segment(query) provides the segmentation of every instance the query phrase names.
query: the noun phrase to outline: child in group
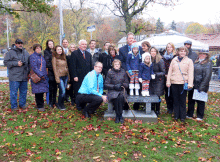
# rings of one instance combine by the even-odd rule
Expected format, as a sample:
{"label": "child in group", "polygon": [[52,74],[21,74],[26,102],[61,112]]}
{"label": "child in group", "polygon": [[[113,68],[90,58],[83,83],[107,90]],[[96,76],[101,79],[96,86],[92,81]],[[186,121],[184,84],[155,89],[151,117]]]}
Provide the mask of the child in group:
{"label": "child in group", "polygon": [[151,61],[151,55],[148,53],[145,54],[144,62],[142,63],[141,64],[139,71],[139,76],[138,74],[139,80],[139,82],[142,83],[142,93],[141,91],[142,96],[150,96],[149,91],[149,87],[150,81],[151,79],[155,79],[155,75],[153,71],[153,65]]}
{"label": "child in group", "polygon": [[149,93],[149,87],[150,81],[151,79],[155,79],[155,76],[153,70],[153,66],[151,60],[151,55],[149,53],[145,53],[144,63],[141,63],[139,71],[139,82],[142,83],[142,96],[150,96]]}
{"label": "child in group", "polygon": [[130,82],[129,87],[130,91],[130,95],[134,95],[133,91],[135,88],[135,94],[138,95],[139,95],[140,84],[139,83],[138,77],[139,67],[142,61],[142,58],[139,50],[139,46],[138,45],[134,43],[131,47],[131,50],[128,54],[126,63],[127,67],[127,70],[130,76]]}

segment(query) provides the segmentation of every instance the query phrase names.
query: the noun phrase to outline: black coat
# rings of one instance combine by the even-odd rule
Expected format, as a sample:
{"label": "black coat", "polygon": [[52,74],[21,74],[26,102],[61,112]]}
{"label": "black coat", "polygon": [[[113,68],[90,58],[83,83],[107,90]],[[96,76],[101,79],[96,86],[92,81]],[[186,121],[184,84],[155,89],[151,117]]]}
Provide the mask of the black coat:
{"label": "black coat", "polygon": [[207,59],[203,61],[200,63],[197,59],[194,65],[194,88],[200,90],[198,91],[202,91],[207,92],[209,88],[209,83],[211,78],[212,72],[212,65],[210,61],[208,60],[210,59]]}
{"label": "black coat", "polygon": [[108,99],[110,102],[113,99],[117,98],[120,93],[124,93],[125,91],[125,97],[124,95],[125,99],[127,97],[127,93],[126,90],[122,89],[121,91],[117,91],[114,89],[114,85],[121,83],[124,88],[125,86],[125,89],[127,89],[129,84],[128,77],[124,69],[121,68],[120,70],[116,70],[112,68],[112,69],[108,71],[107,76],[105,80],[104,86],[108,91],[108,95],[107,93]]}
{"label": "black coat", "polygon": [[187,50],[189,50],[188,58],[192,59],[193,63],[195,62],[198,57],[198,55],[194,52],[193,52],[191,48]]}
{"label": "black coat", "polygon": [[55,76],[53,71],[52,62],[52,51],[49,49],[45,49],[44,52],[44,56],[46,63],[46,67],[48,70],[48,77],[50,81],[55,81]]}
{"label": "black coat", "polygon": [[149,85],[150,90],[150,94],[154,94],[158,96],[160,96],[164,95],[165,81],[165,71],[164,62],[162,58],[158,63],[154,62],[153,63],[153,71],[155,75],[156,73],[156,75],[155,79],[151,79],[150,82],[150,87]]}
{"label": "black coat", "polygon": [[114,59],[119,59],[120,61],[119,55],[116,55],[115,58],[114,58],[110,55],[104,54],[102,54],[102,58],[103,68],[102,72],[104,76],[106,76],[110,68],[111,70],[112,66],[112,62],[114,61]]}
{"label": "black coat", "polygon": [[86,51],[85,52],[85,60],[82,53],[79,49],[72,52],[70,58],[67,60],[69,60],[69,64],[70,78],[72,82],[76,76],[77,78],[78,76],[78,82],[75,82],[74,86],[75,86],[75,93],[77,93],[80,87],[85,76],[93,69],[92,64],[92,58],[90,53]]}

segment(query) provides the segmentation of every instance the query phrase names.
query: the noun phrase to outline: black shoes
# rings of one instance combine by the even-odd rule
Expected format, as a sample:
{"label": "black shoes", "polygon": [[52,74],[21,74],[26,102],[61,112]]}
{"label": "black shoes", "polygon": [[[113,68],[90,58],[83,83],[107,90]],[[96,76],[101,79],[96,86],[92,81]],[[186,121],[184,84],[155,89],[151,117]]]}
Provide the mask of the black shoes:
{"label": "black shoes", "polygon": [[122,125],[124,122],[124,118],[122,116],[120,117],[116,116],[115,121],[115,123],[117,123],[121,122]]}
{"label": "black shoes", "polygon": [[181,119],[181,122],[184,123],[185,123],[185,119]]}
{"label": "black shoes", "polygon": [[160,114],[160,111],[156,111],[155,113],[157,116],[157,118]]}
{"label": "black shoes", "polygon": [[85,117],[86,118],[91,118],[91,115],[86,111],[84,111],[83,114]]}
{"label": "black shoes", "polygon": [[120,117],[116,117],[115,119],[115,123],[119,123],[120,121]]}
{"label": "black shoes", "polygon": [[56,104],[56,107],[60,110],[66,110],[66,109],[64,105],[65,104]]}

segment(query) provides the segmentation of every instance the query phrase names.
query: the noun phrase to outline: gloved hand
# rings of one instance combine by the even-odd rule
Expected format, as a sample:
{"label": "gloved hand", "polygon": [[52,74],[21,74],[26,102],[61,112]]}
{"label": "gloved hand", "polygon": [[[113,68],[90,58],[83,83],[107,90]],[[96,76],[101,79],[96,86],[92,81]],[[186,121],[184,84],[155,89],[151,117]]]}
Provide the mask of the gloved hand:
{"label": "gloved hand", "polygon": [[139,78],[139,82],[142,83],[142,78]]}
{"label": "gloved hand", "polygon": [[130,75],[133,75],[132,70],[130,70],[128,71]]}
{"label": "gloved hand", "polygon": [[115,85],[114,84],[114,89],[117,91],[121,91],[122,89],[122,84],[120,83]]}

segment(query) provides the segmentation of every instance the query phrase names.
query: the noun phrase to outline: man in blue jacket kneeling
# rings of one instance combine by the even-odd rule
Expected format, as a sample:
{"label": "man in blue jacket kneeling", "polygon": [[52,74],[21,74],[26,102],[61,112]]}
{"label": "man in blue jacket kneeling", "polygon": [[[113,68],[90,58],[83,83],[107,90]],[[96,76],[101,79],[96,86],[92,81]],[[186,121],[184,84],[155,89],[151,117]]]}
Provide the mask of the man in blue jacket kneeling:
{"label": "man in blue jacket kneeling", "polygon": [[86,118],[90,118],[91,117],[90,114],[93,114],[97,108],[101,105],[102,102],[107,102],[107,96],[103,95],[103,78],[101,74],[102,68],[103,68],[103,64],[100,62],[96,62],[94,66],[94,70],[93,70],[86,75],[78,92],[79,93],[76,98],[77,109],[80,110],[84,109],[83,110],[83,114]]}

